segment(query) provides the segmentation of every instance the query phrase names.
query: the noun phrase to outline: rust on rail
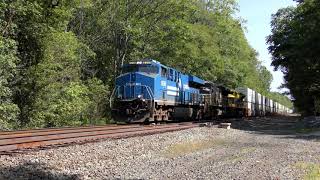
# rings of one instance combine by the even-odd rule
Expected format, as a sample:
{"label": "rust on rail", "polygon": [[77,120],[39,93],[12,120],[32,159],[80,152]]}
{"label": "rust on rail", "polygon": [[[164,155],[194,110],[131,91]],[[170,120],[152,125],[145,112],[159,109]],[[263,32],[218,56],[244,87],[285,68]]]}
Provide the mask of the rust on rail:
{"label": "rust on rail", "polygon": [[66,144],[95,141],[96,140],[111,138],[122,138],[143,135],[153,134],[181,130],[196,127],[199,125],[189,123],[191,124],[177,124],[154,126],[141,126],[137,125],[119,126],[103,126],[87,128],[71,128],[53,129],[49,129],[46,132],[45,129],[38,130],[32,130],[28,132],[17,131],[17,135],[13,132],[6,134],[0,134],[0,152],[8,152],[16,150],[35,148],[57,145]]}

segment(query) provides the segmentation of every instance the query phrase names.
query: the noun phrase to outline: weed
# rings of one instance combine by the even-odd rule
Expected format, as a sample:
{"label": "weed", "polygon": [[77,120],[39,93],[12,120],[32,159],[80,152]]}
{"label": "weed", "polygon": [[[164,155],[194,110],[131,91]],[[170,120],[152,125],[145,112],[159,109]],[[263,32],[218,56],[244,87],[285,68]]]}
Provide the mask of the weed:
{"label": "weed", "polygon": [[300,169],[302,169],[306,171],[306,173],[304,177],[304,179],[309,180],[319,180],[320,178],[320,164],[311,163],[299,162],[300,163],[296,163],[296,167]]}
{"label": "weed", "polygon": [[254,147],[249,147],[241,149],[241,153],[245,154],[250,153],[256,150],[256,148]]}
{"label": "weed", "polygon": [[307,133],[310,133],[314,131],[316,131],[311,128],[300,128],[295,130],[297,131],[295,132],[305,134]]}
{"label": "weed", "polygon": [[221,146],[226,144],[226,142],[222,140],[200,140],[196,141],[186,142],[182,143],[174,144],[168,147],[164,152],[165,156],[170,157],[175,157],[184,155],[196,152],[201,151],[212,148],[217,146]]}
{"label": "weed", "polygon": [[240,154],[234,155],[229,158],[228,157],[228,161],[234,162],[232,163],[238,162],[244,159],[246,154],[250,153],[256,150],[256,148],[254,147],[245,147],[247,148],[242,148],[240,152]]}

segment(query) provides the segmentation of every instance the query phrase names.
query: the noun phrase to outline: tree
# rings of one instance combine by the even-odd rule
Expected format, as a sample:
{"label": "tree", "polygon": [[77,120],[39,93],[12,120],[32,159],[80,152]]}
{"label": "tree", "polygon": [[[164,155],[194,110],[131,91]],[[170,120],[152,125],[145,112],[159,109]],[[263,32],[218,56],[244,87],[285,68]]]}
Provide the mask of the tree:
{"label": "tree", "polygon": [[12,82],[16,72],[16,65],[18,60],[16,56],[16,45],[14,41],[9,39],[6,39],[0,36],[0,129],[9,129],[18,127],[19,123],[18,121],[19,109],[17,105],[12,102],[12,98],[13,92]]}
{"label": "tree", "polygon": [[16,42],[9,37],[14,33],[14,26],[13,19],[14,13],[11,8],[12,5],[6,1],[3,2],[0,2],[0,129],[10,129],[15,128],[19,126],[18,116],[20,112],[18,106],[13,102],[14,82],[14,78],[17,72],[17,65],[19,62],[17,55],[17,46]]}
{"label": "tree", "polygon": [[246,86],[268,94],[271,78],[270,74],[261,64],[254,49],[250,47],[244,35],[242,21],[233,16],[237,9],[236,0],[88,0],[4,0],[0,5],[0,68],[0,124],[5,128],[69,126],[85,124],[94,121],[107,120],[109,110],[107,104],[110,89],[113,85],[115,77],[120,74],[122,65],[130,61],[145,58],[152,58],[187,73],[193,74],[205,79],[234,88],[240,86]]}
{"label": "tree", "polygon": [[[173,53],[182,46],[172,46],[180,44],[176,42],[186,38],[180,36],[186,31],[183,22],[179,19],[184,17],[185,12],[188,8],[186,0],[158,0],[154,1],[148,0],[135,0],[131,1],[125,0],[115,0],[105,1],[95,0],[92,6],[82,7],[78,9],[74,18],[69,24],[69,28],[86,44],[96,53],[96,60],[87,63],[85,69],[87,76],[97,76],[106,83],[110,83],[121,71],[121,66],[126,62],[143,58],[150,57],[163,61],[164,58],[160,58],[163,54],[165,48],[159,48],[164,46],[168,49],[173,47],[169,53]],[[85,14],[85,16],[79,16],[79,14]],[[166,62],[170,62],[170,59],[166,59]],[[171,40],[173,44],[168,44]]]}
{"label": "tree", "polygon": [[92,6],[85,6],[78,9],[74,18],[69,24],[69,28],[86,44],[97,54],[95,61],[88,61],[84,68],[87,76],[95,76],[112,86],[115,77],[120,73],[122,64],[129,61],[149,57],[157,60],[165,64],[179,69],[186,73],[191,73],[208,80],[234,88],[240,86],[248,86],[266,94],[270,90],[271,76],[260,64],[255,51],[248,43],[243,32],[241,21],[232,16],[237,9],[236,2],[232,0],[220,1],[201,1],[197,0],[189,1],[182,0],[176,1],[165,1],[161,0],[151,1],[136,0],[132,1],[122,0],[98,1],[93,1]]}
{"label": "tree", "polygon": [[[32,109],[29,126],[32,127],[37,127],[74,126],[81,125],[83,121],[93,117],[91,116],[97,105],[93,104],[102,101],[96,98],[106,93],[106,88],[98,81],[87,82],[89,86],[81,81],[81,63],[82,57],[80,56],[86,53],[79,53],[87,48],[84,44],[80,43],[72,32],[53,32],[46,37],[43,41],[43,57],[41,62],[32,68],[32,74],[35,78],[35,83],[37,91]],[[93,55],[91,51],[87,50],[87,56]],[[95,90],[92,92],[89,90]]]}
{"label": "tree", "polygon": [[268,36],[269,50],[273,57],[272,65],[274,65],[276,69],[280,69],[285,75],[285,85],[290,91],[294,99],[295,106],[303,113],[307,115],[313,114],[320,110],[315,109],[316,105],[315,105],[320,96],[320,61],[319,57],[320,47],[319,43],[317,43],[320,38],[320,32],[319,28],[320,22],[320,2],[313,0],[308,0],[304,1],[301,1],[297,8],[292,7],[281,9],[273,16],[272,25],[272,35]]}
{"label": "tree", "polygon": [[[94,53],[87,48],[84,44],[78,42],[78,40],[72,33],[66,32],[67,26],[72,16],[75,9],[82,4],[90,4],[90,1],[84,0],[77,0],[69,1],[65,0],[51,1],[29,0],[31,1],[16,0],[18,1],[6,1],[2,3],[0,7],[4,10],[0,16],[3,35],[7,38],[2,41],[0,49],[7,54],[1,54],[6,62],[2,65],[7,65],[7,70],[5,77],[6,81],[2,85],[6,86],[6,96],[5,101],[7,104],[1,103],[1,106],[6,105],[12,101],[18,105],[21,113],[19,118],[17,118],[17,112],[11,114],[22,128],[26,125],[34,127],[53,126],[60,126],[75,123],[66,117],[73,117],[67,114],[68,110],[71,114],[77,112],[77,117],[81,116],[82,119],[88,118],[89,110],[95,118],[101,118],[104,114],[100,112],[96,112],[100,102],[106,94],[104,85],[99,81],[91,77],[83,79],[81,65],[90,60],[94,60]],[[78,99],[81,106],[72,106],[76,99],[81,97],[86,96],[82,99]],[[57,110],[57,106],[61,107],[61,113],[52,112]],[[90,107],[84,112],[77,111],[78,107],[81,111],[90,105]],[[53,114],[55,114],[55,121],[48,117]],[[92,95],[91,90],[101,94]],[[60,81],[68,81],[68,86]],[[45,105],[48,109],[42,109],[41,105]],[[8,78],[13,81],[10,83],[6,83]],[[93,99],[101,99],[93,103]],[[59,48],[60,43],[64,49]],[[5,117],[11,117],[6,113]],[[8,72],[14,75],[7,75]],[[79,118],[75,121],[80,122]],[[10,105],[5,107],[14,107]],[[9,112],[8,108],[4,109]],[[64,115],[63,110],[66,111]]]}

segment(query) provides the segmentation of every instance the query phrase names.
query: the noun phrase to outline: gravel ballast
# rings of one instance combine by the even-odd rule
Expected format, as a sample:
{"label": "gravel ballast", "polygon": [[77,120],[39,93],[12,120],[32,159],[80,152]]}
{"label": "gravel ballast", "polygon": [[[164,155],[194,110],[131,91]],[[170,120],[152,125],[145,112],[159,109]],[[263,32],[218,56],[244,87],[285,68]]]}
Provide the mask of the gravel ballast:
{"label": "gravel ballast", "polygon": [[292,133],[277,133],[268,131],[231,129],[227,130],[214,127],[201,127],[180,131],[125,139],[109,140],[93,143],[48,149],[8,156],[3,154],[0,158],[0,179],[298,179],[312,177],[317,177],[320,166],[320,137]]}

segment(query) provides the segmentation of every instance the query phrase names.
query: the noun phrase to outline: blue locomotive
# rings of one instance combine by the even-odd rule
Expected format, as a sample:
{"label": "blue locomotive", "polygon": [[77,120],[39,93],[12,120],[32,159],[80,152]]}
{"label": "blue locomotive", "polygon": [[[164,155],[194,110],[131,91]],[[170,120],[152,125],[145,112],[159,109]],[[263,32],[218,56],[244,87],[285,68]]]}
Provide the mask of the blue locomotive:
{"label": "blue locomotive", "polygon": [[168,67],[152,59],[145,59],[137,62],[131,62],[123,66],[122,74],[116,78],[115,88],[112,94],[110,102],[113,118],[118,121],[133,122],[142,122],[165,121],[176,119],[181,119],[185,120],[194,119],[212,118],[227,113],[232,114],[234,113],[240,115],[244,113],[243,104],[243,98],[240,94],[226,88],[204,80],[195,76],[185,74],[173,68]]}

